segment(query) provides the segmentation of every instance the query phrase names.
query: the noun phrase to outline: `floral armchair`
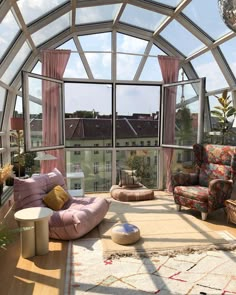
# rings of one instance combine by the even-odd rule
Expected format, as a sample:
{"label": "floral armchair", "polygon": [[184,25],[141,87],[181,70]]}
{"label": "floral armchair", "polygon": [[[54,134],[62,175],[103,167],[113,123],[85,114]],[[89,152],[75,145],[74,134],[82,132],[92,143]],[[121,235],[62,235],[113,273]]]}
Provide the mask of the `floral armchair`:
{"label": "floral armchair", "polygon": [[182,206],[197,210],[201,212],[202,220],[206,220],[209,213],[225,206],[224,202],[231,197],[231,195],[236,174],[236,152],[235,154],[236,147],[230,146],[225,146],[206,144],[204,145],[198,144],[193,145],[194,158],[195,156],[196,172],[194,173],[185,173],[181,172],[172,175],[172,183],[174,200],[177,206],[177,210],[180,211]]}

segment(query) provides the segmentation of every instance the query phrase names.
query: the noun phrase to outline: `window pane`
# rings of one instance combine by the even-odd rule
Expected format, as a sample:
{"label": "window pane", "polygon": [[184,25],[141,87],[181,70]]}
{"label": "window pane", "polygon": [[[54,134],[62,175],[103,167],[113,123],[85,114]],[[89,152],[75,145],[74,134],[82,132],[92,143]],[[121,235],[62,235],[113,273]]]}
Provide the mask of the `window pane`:
{"label": "window pane", "polygon": [[213,39],[217,39],[223,35],[231,31],[230,30],[224,23],[223,20],[220,15],[218,5],[218,1],[195,0],[189,3],[183,11],[184,15],[185,14],[194,22],[201,28],[209,34]]}
{"label": "window pane", "polygon": [[111,54],[105,53],[86,53],[85,55],[87,59],[89,65],[91,69],[94,78],[99,79],[110,79],[111,77]]}
{"label": "window pane", "polygon": [[158,166],[160,154],[158,150],[148,150],[142,149],[144,150],[121,150],[116,152],[117,170],[117,179],[116,184],[118,184],[120,180],[119,175],[120,170],[124,169],[131,170],[136,170],[135,175],[137,176],[137,180],[147,187],[151,189],[157,189],[159,186],[158,180],[159,178],[159,168]]}
{"label": "window pane", "polygon": [[175,7],[183,0],[151,0],[158,3],[161,3]]}
{"label": "window pane", "polygon": [[[67,172],[74,172],[74,167],[79,165],[80,169],[84,172],[84,178],[85,192],[96,192],[109,191],[112,185],[111,176],[112,174],[109,168],[112,162],[112,154],[105,151],[99,151],[99,153],[94,153],[94,151],[88,150],[84,150],[79,153],[75,153],[74,151],[66,151],[67,167]],[[72,185],[73,185],[72,189],[79,188],[80,182],[73,181]]]}
{"label": "window pane", "polygon": [[64,71],[63,77],[66,78],[83,78],[87,79],[88,77],[83,64],[80,57],[78,53],[75,53],[71,52],[69,60],[66,66],[65,73]]}
{"label": "window pane", "polygon": [[102,33],[100,34],[94,34],[82,36],[79,36],[78,38],[84,51],[103,51],[111,52],[111,33]]}
{"label": "window pane", "polygon": [[192,64],[199,77],[207,77],[206,82],[206,89],[207,91],[211,91],[217,89],[219,89],[219,84],[221,88],[228,87],[227,81],[225,79],[220,69],[213,56],[210,52],[203,54],[196,58],[191,61]]}
{"label": "window pane", "polygon": [[116,106],[116,146],[128,146],[127,142],[131,146],[154,146],[158,144],[158,133],[160,92],[160,87],[156,86],[118,85],[117,84]]}
{"label": "window pane", "polygon": [[197,90],[199,93],[199,83],[198,82],[194,83],[188,83],[181,85],[164,87],[164,106],[167,97],[171,97],[171,101],[176,101],[175,113],[174,115],[175,117],[172,125],[168,126],[170,121],[168,117],[173,115],[170,105],[166,105],[167,109],[167,116],[164,120],[163,133],[163,138],[162,140],[163,144],[171,145],[186,146],[191,146],[197,142],[198,127],[199,109],[199,97],[196,92]]}
{"label": "window pane", "polygon": [[230,39],[232,40],[227,41],[220,45],[220,49],[221,49],[231,69],[235,76],[236,76],[236,66],[235,68],[236,60],[235,50],[236,46],[236,38]]}
{"label": "window pane", "polygon": [[1,76],[1,80],[8,84],[10,84],[13,79],[18,72],[20,68],[23,64],[28,56],[31,50],[27,42],[25,42],[18,52],[14,57],[11,63],[4,73],[2,77]]}
{"label": "window pane", "polygon": [[[24,79],[28,78],[28,92],[24,98],[25,118],[29,129],[26,129],[26,151],[35,151],[41,148],[54,149],[58,147],[64,146],[64,125],[62,119],[63,106],[62,99],[62,83],[58,81],[47,80],[47,78],[41,79],[40,77],[30,76],[25,73]],[[58,110],[55,112],[55,107]]]}
{"label": "window pane", "polygon": [[192,150],[178,149],[173,149],[174,153],[173,154],[171,165],[171,170],[173,173],[182,171],[183,172],[190,173],[195,172],[195,166],[193,152]]}
{"label": "window pane", "polygon": [[75,21],[76,25],[89,23],[110,21],[113,20],[117,13],[121,5],[117,4],[113,4],[115,5],[105,5],[92,7],[82,8],[77,8],[76,11],[76,19]]}
{"label": "window pane", "polygon": [[20,30],[20,29],[11,11],[9,11],[6,15],[4,19],[2,21],[0,25],[0,49],[1,47],[0,54],[0,59],[4,54],[9,46]]}
{"label": "window pane", "polygon": [[[171,44],[172,44],[181,52],[185,55],[187,56],[205,46],[204,45],[204,44],[186,29],[176,21],[174,20],[159,34],[163,37]],[[188,40],[187,42],[185,41]]]}
{"label": "window pane", "polygon": [[112,139],[112,122],[111,118],[112,104],[112,89],[110,85],[106,84],[94,84],[72,83],[65,83],[65,97],[66,135],[66,145],[72,147],[80,145],[81,146],[88,146],[92,147],[97,146],[103,146],[111,145]]}
{"label": "window pane", "polygon": [[157,46],[153,45],[150,52],[150,57],[148,57],[146,62],[145,64],[139,80],[144,81],[161,81],[163,80],[161,71],[157,56],[160,55],[166,55],[163,51],[158,48]]}
{"label": "window pane", "polygon": [[52,37],[67,29],[70,25],[69,18],[69,13],[67,13],[44,27],[36,32],[32,34],[32,38],[35,44],[35,46],[37,46],[43,43]]}
{"label": "window pane", "polygon": [[7,92],[4,88],[0,87],[0,125],[2,125],[2,121],[4,108],[5,104],[6,94]]}
{"label": "window pane", "polygon": [[166,16],[155,12],[140,8],[133,5],[127,4],[127,5],[121,17],[120,21],[126,23],[139,27],[147,29],[151,31],[155,31],[156,28],[163,22],[166,17]]}
{"label": "window pane", "polygon": [[26,23],[27,24],[33,21],[42,16],[66,2],[68,1],[66,0],[52,0],[54,1],[43,0],[37,1],[21,0],[16,3],[18,4],[19,8]]}

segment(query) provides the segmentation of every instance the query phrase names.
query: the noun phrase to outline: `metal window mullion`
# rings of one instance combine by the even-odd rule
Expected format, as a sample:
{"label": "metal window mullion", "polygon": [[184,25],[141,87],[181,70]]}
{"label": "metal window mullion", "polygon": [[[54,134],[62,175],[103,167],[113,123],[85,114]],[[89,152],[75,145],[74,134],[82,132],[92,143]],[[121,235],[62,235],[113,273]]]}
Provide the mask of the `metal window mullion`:
{"label": "metal window mullion", "polygon": [[133,80],[135,81],[139,80],[141,74],[143,70],[144,66],[146,62],[150,52],[153,44],[152,41],[149,41],[147,45],[143,56],[140,62],[136,72]]}
{"label": "metal window mullion", "polygon": [[212,48],[212,53],[215,59],[215,60],[224,76],[227,82],[230,86],[232,86],[236,84],[236,80],[233,73],[232,72],[220,49],[218,47],[213,49]]}
{"label": "metal window mullion", "polygon": [[78,37],[74,36],[76,37],[73,38],[76,46],[79,52],[79,56],[80,56],[82,62],[89,79],[93,80],[94,78],[94,76],[93,75],[90,67],[86,57],[84,53],[83,54],[83,50],[79,40]]}

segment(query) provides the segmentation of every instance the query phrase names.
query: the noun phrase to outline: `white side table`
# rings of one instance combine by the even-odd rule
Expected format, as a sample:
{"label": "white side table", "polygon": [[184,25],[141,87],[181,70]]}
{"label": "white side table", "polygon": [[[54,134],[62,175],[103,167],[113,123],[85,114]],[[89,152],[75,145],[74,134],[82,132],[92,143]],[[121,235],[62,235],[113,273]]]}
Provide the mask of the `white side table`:
{"label": "white side table", "polygon": [[20,233],[21,239],[21,254],[23,258],[28,258],[32,257],[36,255],[43,255],[48,253],[49,233],[48,223],[49,217],[54,213],[51,209],[43,207],[31,207],[33,208],[28,208],[17,211],[14,215],[15,219],[19,222],[20,229],[21,229]]}
{"label": "white side table", "polygon": [[[84,173],[81,171],[77,172],[68,172],[66,175],[67,180],[69,180],[69,186],[68,191],[71,196],[75,197],[79,196],[84,196],[85,189],[84,182]],[[70,180],[72,179],[80,179],[81,183],[81,189],[70,189]]]}

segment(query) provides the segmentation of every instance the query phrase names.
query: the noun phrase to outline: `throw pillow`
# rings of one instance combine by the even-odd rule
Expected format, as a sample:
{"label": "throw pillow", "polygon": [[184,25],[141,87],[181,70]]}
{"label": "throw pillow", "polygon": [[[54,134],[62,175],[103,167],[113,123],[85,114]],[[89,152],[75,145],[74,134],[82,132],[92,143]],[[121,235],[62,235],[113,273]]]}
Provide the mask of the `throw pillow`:
{"label": "throw pillow", "polygon": [[69,199],[69,196],[67,192],[59,185],[57,185],[45,196],[44,196],[43,200],[47,206],[55,211],[56,211],[60,210]]}
{"label": "throw pillow", "polygon": [[119,186],[125,186],[137,184],[138,182],[137,178],[135,174],[136,171],[134,170],[120,170],[120,177]]}

